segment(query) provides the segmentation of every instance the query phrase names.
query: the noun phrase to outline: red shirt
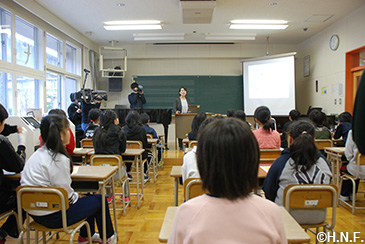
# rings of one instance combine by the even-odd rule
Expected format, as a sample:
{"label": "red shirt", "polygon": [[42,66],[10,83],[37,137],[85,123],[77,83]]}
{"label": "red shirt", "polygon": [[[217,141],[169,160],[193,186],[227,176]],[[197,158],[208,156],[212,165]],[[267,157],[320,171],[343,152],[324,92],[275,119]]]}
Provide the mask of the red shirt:
{"label": "red shirt", "polygon": [[[73,154],[73,152],[75,148],[75,138],[73,133],[71,129],[69,127],[70,136],[70,140],[68,144],[64,146],[66,147],[65,148],[67,152],[69,155]],[[39,137],[40,142],[40,146],[41,148],[44,144],[43,140],[42,139],[40,135]]]}

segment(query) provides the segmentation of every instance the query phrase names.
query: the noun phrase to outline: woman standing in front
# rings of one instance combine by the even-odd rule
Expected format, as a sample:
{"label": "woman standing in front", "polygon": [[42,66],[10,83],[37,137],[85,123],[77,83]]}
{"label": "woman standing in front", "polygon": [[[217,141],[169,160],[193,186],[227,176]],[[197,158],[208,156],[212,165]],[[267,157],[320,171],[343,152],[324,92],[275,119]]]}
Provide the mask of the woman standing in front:
{"label": "woman standing in front", "polygon": [[187,96],[186,98],[187,93],[187,89],[185,87],[181,87],[179,90],[179,97],[175,99],[175,106],[174,104],[175,113],[179,114],[180,113],[186,113],[188,112],[188,108],[190,104],[190,100]]}

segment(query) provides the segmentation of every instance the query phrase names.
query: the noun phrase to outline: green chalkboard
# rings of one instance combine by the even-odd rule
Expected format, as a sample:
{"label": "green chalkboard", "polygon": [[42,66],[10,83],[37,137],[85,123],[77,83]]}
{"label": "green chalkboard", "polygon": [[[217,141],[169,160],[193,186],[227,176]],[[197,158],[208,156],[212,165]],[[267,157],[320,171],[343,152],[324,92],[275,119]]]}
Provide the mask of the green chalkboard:
{"label": "green chalkboard", "polygon": [[147,102],[143,107],[147,109],[166,108],[173,108],[175,99],[179,96],[178,91],[180,87],[184,87],[189,91],[187,96],[191,99],[191,103],[195,105],[200,105],[200,111],[205,112],[209,112],[225,114],[228,108],[236,110],[243,109],[243,88],[242,75],[237,75],[235,76],[138,76],[135,80],[138,84],[142,85]]}

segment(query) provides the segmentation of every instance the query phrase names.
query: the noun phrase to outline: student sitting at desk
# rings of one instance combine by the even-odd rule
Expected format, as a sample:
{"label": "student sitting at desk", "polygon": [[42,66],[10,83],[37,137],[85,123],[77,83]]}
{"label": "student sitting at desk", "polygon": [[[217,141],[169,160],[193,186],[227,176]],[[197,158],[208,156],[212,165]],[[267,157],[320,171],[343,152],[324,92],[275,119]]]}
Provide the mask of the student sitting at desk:
{"label": "student sitting at desk", "polygon": [[[330,184],[332,175],[331,168],[325,157],[319,152],[314,142],[315,127],[308,121],[301,120],[295,122],[290,126],[289,133],[290,137],[289,139],[290,147],[285,149],[284,150],[279,158],[274,161],[268,173],[263,185],[263,189],[265,193],[266,199],[273,201],[281,207],[283,204],[283,194],[286,186],[292,184]],[[314,217],[317,217],[323,221],[323,213],[326,217],[326,212],[322,210],[317,211],[312,215],[307,213],[302,216],[293,216],[300,224],[313,223]]]}
{"label": "student sitting at desk", "polygon": [[[102,240],[104,233],[107,239],[107,244],[115,244],[117,240],[111,220],[108,204],[105,205],[106,209],[105,213],[106,217],[106,233],[103,232],[102,223],[102,201],[106,201],[106,199],[102,199],[100,194],[81,197],[75,192],[71,186],[72,181],[71,177],[72,167],[72,161],[65,149],[64,145],[68,143],[70,138],[69,129],[69,123],[66,117],[58,114],[52,114],[43,118],[41,124],[41,136],[45,145],[38,149],[28,160],[21,174],[21,185],[50,187],[54,186],[63,187],[67,192],[70,205],[66,213],[67,215],[68,224],[73,224],[85,218],[88,223],[89,223],[93,242]],[[62,215],[61,211],[51,211],[47,214],[33,210],[29,212],[32,218],[37,222],[49,228],[62,228]],[[87,243],[87,230],[84,225],[80,231],[77,244]],[[95,220],[97,225],[100,235],[95,232]]]}
{"label": "student sitting at desk", "polygon": [[[131,140],[138,141],[142,142],[142,145],[143,149],[146,149],[148,144],[147,139],[146,132],[144,128],[142,126],[142,122],[140,117],[139,112],[131,110],[127,115],[125,119],[126,124],[123,128],[125,135],[127,140]],[[144,179],[145,181],[149,180],[148,169],[149,166],[152,161],[152,152],[150,155],[147,150],[142,153],[142,158],[143,160],[147,158],[148,158],[148,166],[144,167]],[[126,163],[128,175],[128,177],[131,181],[133,179],[130,173],[131,169],[131,163]],[[133,159],[129,156],[124,156],[123,158],[128,160]]]}
{"label": "student sitting at desk", "polygon": [[282,148],[286,148],[288,147],[288,143],[287,139],[289,131],[289,128],[291,124],[298,120],[300,116],[300,112],[298,110],[294,109],[289,112],[289,121],[284,124],[281,137],[281,146]]}
{"label": "student sitting at desk", "polygon": [[259,128],[259,129],[254,130],[253,132],[258,142],[260,149],[279,149],[281,141],[280,140],[280,134],[275,130],[273,130],[273,124],[271,121],[271,113],[268,107],[264,106],[257,107],[254,113],[254,117],[255,121]]}
{"label": "student sitting at desk", "polygon": [[[0,202],[1,200],[0,213],[2,213],[14,209],[17,207],[16,195],[15,191],[11,190],[3,181],[4,170],[11,172],[19,173],[23,169],[26,157],[25,152],[25,136],[21,133],[18,134],[18,144],[17,151],[15,151],[11,143],[3,134],[5,126],[5,121],[8,117],[8,113],[1,103],[0,105],[0,171]],[[1,226],[0,231],[0,244],[5,243],[6,237],[8,235],[16,239],[19,235],[17,225],[17,221],[14,215],[10,215],[7,219],[5,223]],[[13,127],[19,131],[17,126]],[[7,134],[8,132],[4,133]]]}
{"label": "student sitting at desk", "polygon": [[[182,173],[182,182],[189,178],[200,178],[196,158],[196,154],[197,146],[194,146],[191,151],[187,152],[184,156],[183,158]],[[210,118],[205,119],[201,124],[199,128],[198,136],[201,131],[205,128],[205,126],[214,121],[221,118],[214,117],[210,117]]]}
{"label": "student sitting at desk", "polygon": [[190,141],[193,140],[197,140],[198,131],[200,126],[202,123],[206,118],[206,114],[204,112],[200,112],[194,116],[191,127],[191,132],[188,133],[188,138]]}
{"label": "student sitting at desk", "polygon": [[[358,150],[357,146],[354,141],[353,138],[352,130],[350,130],[348,134],[348,136],[345,149],[345,155],[349,163],[342,166],[340,170],[341,173],[346,173],[355,176],[357,172],[356,157]],[[349,180],[344,180],[342,186],[340,197],[342,200],[347,201],[351,201],[353,197],[352,194],[352,188],[353,186],[351,181]],[[365,179],[365,166],[360,166],[360,178]],[[354,181],[356,182],[355,191],[357,194],[360,181],[359,179]],[[356,200],[356,195],[355,198]]]}
{"label": "student sitting at desk", "polygon": [[[154,139],[158,139],[158,136],[154,128],[153,128],[149,126],[150,120],[150,118],[148,114],[146,113],[141,113],[140,115],[143,126],[146,132],[146,134],[151,134]],[[158,155],[158,162],[160,162],[161,158],[161,147],[158,143],[157,147]],[[147,145],[147,148],[151,148],[151,145]]]}
{"label": "student sitting at desk", "polygon": [[[121,156],[125,152],[126,148],[126,138],[122,129],[118,126],[119,120],[114,111],[110,110],[105,110],[100,117],[100,126],[96,130],[93,138],[93,142],[95,154],[117,154]],[[110,188],[109,190],[107,199],[109,204],[114,199],[110,192]],[[120,173],[122,177],[126,175],[126,169],[122,169],[124,170]],[[118,179],[119,174],[117,173],[114,179]],[[130,200],[126,197],[125,202]]]}
{"label": "student sitting at desk", "polygon": [[209,191],[209,193],[191,199],[181,205],[177,210],[168,243],[208,243],[212,244],[217,243],[287,243],[281,211],[277,205],[252,193],[253,189],[257,187],[257,178],[259,158],[259,148],[256,140],[248,125],[234,118],[228,118],[215,121],[207,125],[200,134],[197,152],[198,167],[203,184],[203,189]]}
{"label": "student sitting at desk", "polygon": [[315,127],[315,139],[330,139],[332,138],[330,130],[325,126],[326,119],[327,119],[326,115],[322,112],[317,110],[313,110],[308,115],[310,120],[314,123]]}
{"label": "student sitting at desk", "polygon": [[94,108],[89,111],[89,115],[90,122],[86,128],[84,134],[84,138],[92,139],[94,135],[95,130],[99,127],[100,121],[101,110],[97,108]]}
{"label": "student sitting at desk", "polygon": [[350,113],[348,112],[342,112],[338,117],[339,122],[335,130],[334,136],[333,134],[334,139],[338,139],[342,137],[343,140],[346,145],[348,134],[352,127],[352,117]]}

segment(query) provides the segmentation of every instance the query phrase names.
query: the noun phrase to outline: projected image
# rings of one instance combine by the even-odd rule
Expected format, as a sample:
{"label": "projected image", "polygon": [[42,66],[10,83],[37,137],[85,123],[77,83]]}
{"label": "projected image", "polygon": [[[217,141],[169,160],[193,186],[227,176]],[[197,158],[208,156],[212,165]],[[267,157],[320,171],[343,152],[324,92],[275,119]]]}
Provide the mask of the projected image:
{"label": "projected image", "polygon": [[278,98],[289,98],[289,81],[286,70],[287,66],[280,63],[275,63],[273,64],[265,64],[253,65],[248,67],[248,79],[250,80],[249,87],[249,99]]}
{"label": "projected image", "polygon": [[255,109],[259,106],[264,105],[269,107],[273,115],[287,115],[289,111],[295,107],[295,74],[294,55],[290,53],[289,55],[271,56],[248,60],[243,62],[243,72],[244,94],[244,108],[247,115],[253,115]]}

